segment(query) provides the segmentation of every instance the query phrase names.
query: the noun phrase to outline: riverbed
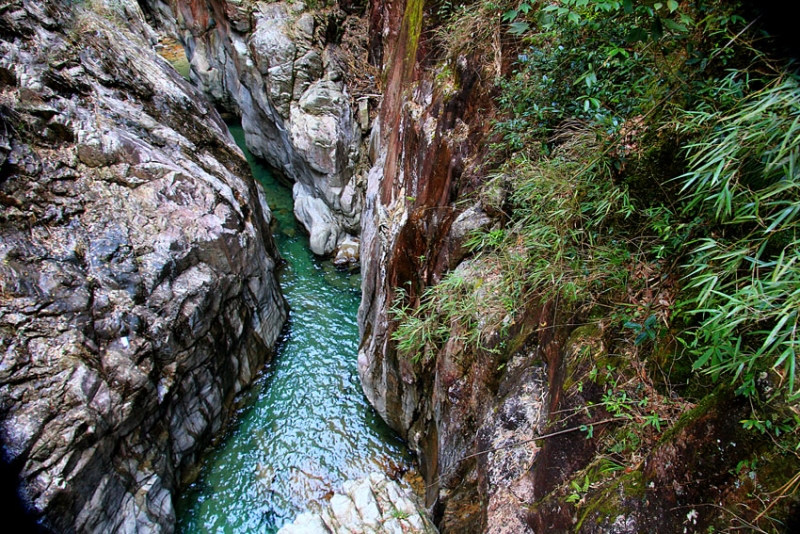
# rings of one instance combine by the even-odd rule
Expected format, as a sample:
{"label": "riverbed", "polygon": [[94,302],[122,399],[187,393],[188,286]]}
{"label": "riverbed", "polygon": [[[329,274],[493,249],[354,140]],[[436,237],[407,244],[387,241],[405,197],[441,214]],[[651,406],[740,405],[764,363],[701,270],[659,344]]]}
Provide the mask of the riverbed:
{"label": "riverbed", "polygon": [[272,232],[286,264],[280,272],[280,282],[291,309],[288,326],[274,358],[245,396],[232,428],[204,459],[199,478],[183,493],[178,504],[178,531],[184,533],[273,533],[299,513],[324,501],[346,480],[362,477],[373,471],[410,467],[410,459],[403,445],[368,404],[361,390],[357,370],[358,329],[355,315],[360,301],[360,275],[356,272],[337,270],[330,261],[321,261],[309,252],[308,238],[294,218],[291,191],[272,177],[268,169],[255,160],[245,147],[241,126],[230,124],[231,131],[246,155],[256,178],[263,184],[274,219]]}

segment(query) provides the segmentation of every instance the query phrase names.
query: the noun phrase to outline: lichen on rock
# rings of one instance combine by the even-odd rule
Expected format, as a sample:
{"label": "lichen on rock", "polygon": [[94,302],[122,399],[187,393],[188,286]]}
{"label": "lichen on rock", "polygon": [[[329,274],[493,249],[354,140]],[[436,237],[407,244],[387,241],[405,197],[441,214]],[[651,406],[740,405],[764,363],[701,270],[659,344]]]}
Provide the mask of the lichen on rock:
{"label": "lichen on rock", "polygon": [[82,4],[15,0],[0,9],[2,81],[0,85],[0,260],[0,430],[5,458],[19,469],[22,494],[44,525],[59,531],[98,532],[132,531],[173,532],[175,517],[172,497],[205,445],[231,415],[235,394],[248,385],[268,357],[288,312],[274,274],[279,257],[269,233],[269,214],[243,157],[212,105],[152,51],[153,36],[136,2]]}

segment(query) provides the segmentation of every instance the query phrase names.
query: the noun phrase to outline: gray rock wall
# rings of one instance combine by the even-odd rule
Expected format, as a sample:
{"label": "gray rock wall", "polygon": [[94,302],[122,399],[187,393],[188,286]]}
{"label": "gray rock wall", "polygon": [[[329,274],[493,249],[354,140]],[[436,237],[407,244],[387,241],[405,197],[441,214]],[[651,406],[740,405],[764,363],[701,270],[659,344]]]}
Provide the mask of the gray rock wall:
{"label": "gray rock wall", "polygon": [[47,2],[13,0],[0,7],[0,431],[4,455],[19,472],[22,493],[47,525],[61,532],[173,532],[174,524],[173,494],[201,451],[230,415],[235,394],[249,384],[270,353],[288,312],[274,275],[278,255],[268,231],[270,213],[242,155],[209,102],[152,52],[153,35],[135,1]]}
{"label": "gray rock wall", "polygon": [[356,121],[334,44],[327,41],[323,18],[312,15],[302,2],[262,2],[223,0],[200,1],[194,0],[146,0],[150,12],[163,28],[175,34],[185,44],[191,67],[192,80],[220,104],[241,116],[247,144],[251,151],[296,183],[293,193],[299,208],[294,212],[311,236],[311,250],[318,255],[330,255],[350,236],[359,235],[363,191],[356,169],[361,141],[361,129]]}

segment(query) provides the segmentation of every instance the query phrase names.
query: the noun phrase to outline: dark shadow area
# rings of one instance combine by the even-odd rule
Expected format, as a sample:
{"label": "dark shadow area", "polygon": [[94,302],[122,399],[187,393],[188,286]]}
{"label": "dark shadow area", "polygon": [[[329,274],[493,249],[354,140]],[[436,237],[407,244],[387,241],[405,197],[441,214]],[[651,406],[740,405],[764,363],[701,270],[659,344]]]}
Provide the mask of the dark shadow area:
{"label": "dark shadow area", "polygon": [[797,37],[797,23],[791,12],[793,3],[786,2],[781,0],[746,0],[744,4],[747,8],[751,15],[747,20],[752,20],[759,16],[758,26],[774,39],[774,51],[783,59],[792,60],[796,67],[797,62],[800,57],[800,41]]}
{"label": "dark shadow area", "polygon": [[[7,462],[4,451],[0,457],[0,501],[3,511],[3,519],[8,527],[12,526],[13,532],[21,534],[51,534],[51,532],[36,521],[36,517],[21,500],[17,491],[19,468]],[[0,452],[5,450],[5,445],[0,440]]]}

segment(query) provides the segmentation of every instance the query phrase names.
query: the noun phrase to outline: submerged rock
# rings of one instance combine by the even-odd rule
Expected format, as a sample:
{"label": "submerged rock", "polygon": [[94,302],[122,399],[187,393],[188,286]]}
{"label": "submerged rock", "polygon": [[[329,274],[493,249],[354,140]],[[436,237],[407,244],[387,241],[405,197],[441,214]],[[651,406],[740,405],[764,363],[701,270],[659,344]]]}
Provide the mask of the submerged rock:
{"label": "submerged rock", "polygon": [[339,246],[333,259],[333,263],[338,267],[345,267],[357,263],[360,258],[360,240],[352,238],[348,236]]}
{"label": "submerged rock", "polygon": [[288,312],[274,275],[278,255],[269,233],[269,214],[242,155],[210,103],[152,51],[153,35],[135,1],[79,3],[11,0],[0,12],[0,193],[0,426],[4,456],[19,472],[22,496],[47,527],[66,532],[173,532],[175,517],[172,498],[203,448],[231,414],[235,394],[250,383],[270,353]]}
{"label": "submerged rock", "polygon": [[292,523],[281,528],[277,534],[348,534],[356,532],[367,534],[433,534],[438,532],[423,509],[398,484],[379,473],[373,473],[369,477],[356,481],[348,481],[343,484],[342,493],[334,494],[328,506],[318,513],[308,512],[302,514]]}

